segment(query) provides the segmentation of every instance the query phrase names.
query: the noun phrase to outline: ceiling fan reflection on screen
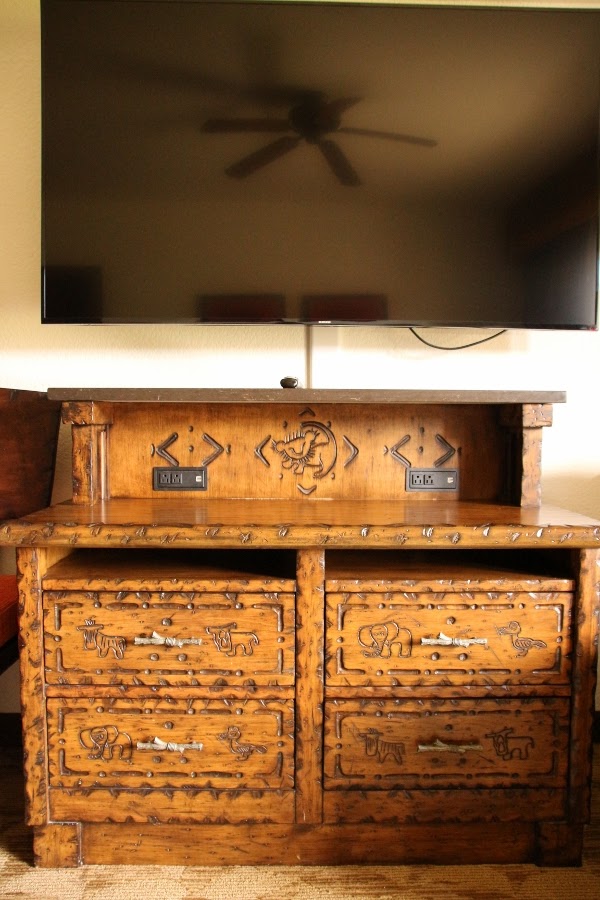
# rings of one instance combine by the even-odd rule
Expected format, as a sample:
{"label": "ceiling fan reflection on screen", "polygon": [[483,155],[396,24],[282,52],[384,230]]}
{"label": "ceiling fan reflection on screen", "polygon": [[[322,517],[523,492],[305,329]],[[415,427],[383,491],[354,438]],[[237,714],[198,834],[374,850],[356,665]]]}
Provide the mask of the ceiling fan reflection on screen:
{"label": "ceiling fan reflection on screen", "polygon": [[281,136],[226,168],[224,172],[231,177],[241,179],[249,176],[292,151],[303,141],[315,146],[319,150],[338,181],[345,186],[356,186],[361,184],[360,177],[338,143],[328,136],[332,134],[348,134],[389,140],[426,147],[435,147],[438,143],[432,139],[405,134],[342,125],[342,117],[346,110],[358,103],[361,98],[351,97],[328,101],[321,92],[309,92],[292,107],[287,118],[213,118],[206,120],[200,129],[205,133],[219,134],[232,133],[273,133]]}

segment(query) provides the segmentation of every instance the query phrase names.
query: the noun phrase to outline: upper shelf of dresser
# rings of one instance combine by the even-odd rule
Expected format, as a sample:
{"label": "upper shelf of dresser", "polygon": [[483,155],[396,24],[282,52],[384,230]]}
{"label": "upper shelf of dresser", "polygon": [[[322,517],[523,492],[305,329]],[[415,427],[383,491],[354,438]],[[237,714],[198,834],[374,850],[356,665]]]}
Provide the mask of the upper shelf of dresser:
{"label": "upper shelf of dresser", "polygon": [[[508,547],[597,547],[600,543],[599,522],[541,506],[541,434],[552,422],[552,404],[566,399],[562,392],[321,390],[51,389],[50,397],[63,400],[63,421],[71,425],[73,452],[73,501],[0,526],[0,543],[28,545],[129,546],[300,548],[320,546],[358,548]],[[433,473],[435,489],[426,491],[411,480],[420,473]],[[189,472],[202,474],[194,490],[176,480]]]}
{"label": "upper shelf of dresser", "polygon": [[434,390],[338,389],[241,389],[149,388],[49,388],[48,397],[54,400],[79,402],[172,403],[219,403],[238,404],[242,403],[345,404],[550,404],[566,402],[566,393],[561,391]]}
{"label": "upper shelf of dresser", "polygon": [[383,500],[394,502],[417,499],[427,485],[429,494],[456,500],[531,506],[540,506],[542,431],[552,423],[552,403],[565,401],[565,393],[520,391],[310,390],[303,389],[243,390],[53,388],[50,397],[63,400],[63,421],[73,426],[73,499],[76,504],[115,499],[165,499],[168,495],[203,500],[295,500],[303,504],[317,500],[350,501]]}

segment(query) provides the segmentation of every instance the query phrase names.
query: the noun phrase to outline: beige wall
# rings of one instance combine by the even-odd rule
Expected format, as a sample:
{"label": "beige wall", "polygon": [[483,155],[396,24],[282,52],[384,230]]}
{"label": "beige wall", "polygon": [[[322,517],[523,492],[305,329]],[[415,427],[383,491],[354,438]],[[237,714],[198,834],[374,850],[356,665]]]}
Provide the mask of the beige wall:
{"label": "beige wall", "polygon": [[[450,352],[426,348],[405,330],[366,328],[315,328],[310,335],[302,326],[235,327],[119,326],[42,326],[39,322],[40,232],[39,25],[38,0],[1,0],[0,11],[0,386],[43,390],[50,386],[274,387],[284,375],[292,374],[314,387],[467,388],[566,390],[568,403],[555,407],[554,427],[545,433],[543,476],[544,501],[569,508],[600,518],[600,436],[598,389],[600,382],[600,333],[512,332],[481,346]],[[0,711],[18,709],[16,671],[0,677]],[[427,331],[427,338],[449,346],[480,338],[480,332]],[[64,451],[59,458],[57,496],[62,499],[68,492],[68,456]],[[0,572],[13,568],[12,552],[0,551]]]}

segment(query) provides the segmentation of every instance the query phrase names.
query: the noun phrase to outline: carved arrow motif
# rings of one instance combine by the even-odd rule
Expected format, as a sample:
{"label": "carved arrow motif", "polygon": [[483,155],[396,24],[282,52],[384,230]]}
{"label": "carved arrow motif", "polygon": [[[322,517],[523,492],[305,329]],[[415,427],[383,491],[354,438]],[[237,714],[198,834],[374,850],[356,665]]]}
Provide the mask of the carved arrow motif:
{"label": "carved arrow motif", "polygon": [[346,435],[343,435],[344,443],[345,441],[346,446],[350,452],[349,456],[344,463],[344,469],[351,464],[359,453],[358,447],[355,446]]}
{"label": "carved arrow motif", "polygon": [[309,487],[305,487],[299,484],[298,483],[297,487],[300,492],[304,495],[308,496],[309,495],[315,491],[317,486],[315,485]]}
{"label": "carved arrow motif", "polygon": [[179,461],[168,452],[167,448],[178,439],[178,433],[174,432],[160,444],[156,448],[154,444],[151,445],[151,456],[155,453],[166,461],[172,466],[177,467],[179,466]]}
{"label": "carved arrow motif", "polygon": [[214,448],[214,452],[210,455],[202,462],[202,466],[208,466],[224,451],[224,447],[217,442],[216,440],[206,433],[201,437]]}
{"label": "carved arrow motif", "polygon": [[264,455],[263,451],[265,447],[270,440],[272,435],[269,435],[265,438],[255,447],[254,452],[258,458],[265,466],[270,467],[270,463]]}
{"label": "carved arrow motif", "polygon": [[400,447],[404,446],[406,444],[411,440],[410,435],[407,434],[394,445],[390,450],[392,457],[403,465],[407,468],[410,468],[412,464],[407,458],[398,452]]}
{"label": "carved arrow motif", "polygon": [[436,434],[435,439],[446,452],[434,462],[434,467],[439,467],[452,458],[456,451],[456,450],[441,434]]}

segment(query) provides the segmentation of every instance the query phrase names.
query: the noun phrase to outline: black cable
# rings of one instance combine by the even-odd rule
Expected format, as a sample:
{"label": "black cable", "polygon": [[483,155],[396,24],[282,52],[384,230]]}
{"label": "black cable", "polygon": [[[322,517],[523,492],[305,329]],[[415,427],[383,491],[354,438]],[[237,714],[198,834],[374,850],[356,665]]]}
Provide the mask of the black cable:
{"label": "black cable", "polygon": [[507,329],[502,329],[494,334],[488,336],[473,342],[462,345],[451,347],[436,345],[426,340],[416,332],[414,328],[410,326],[409,330],[420,342],[431,348],[441,350],[460,350],[472,347],[485,343],[494,339],[505,333]]}

